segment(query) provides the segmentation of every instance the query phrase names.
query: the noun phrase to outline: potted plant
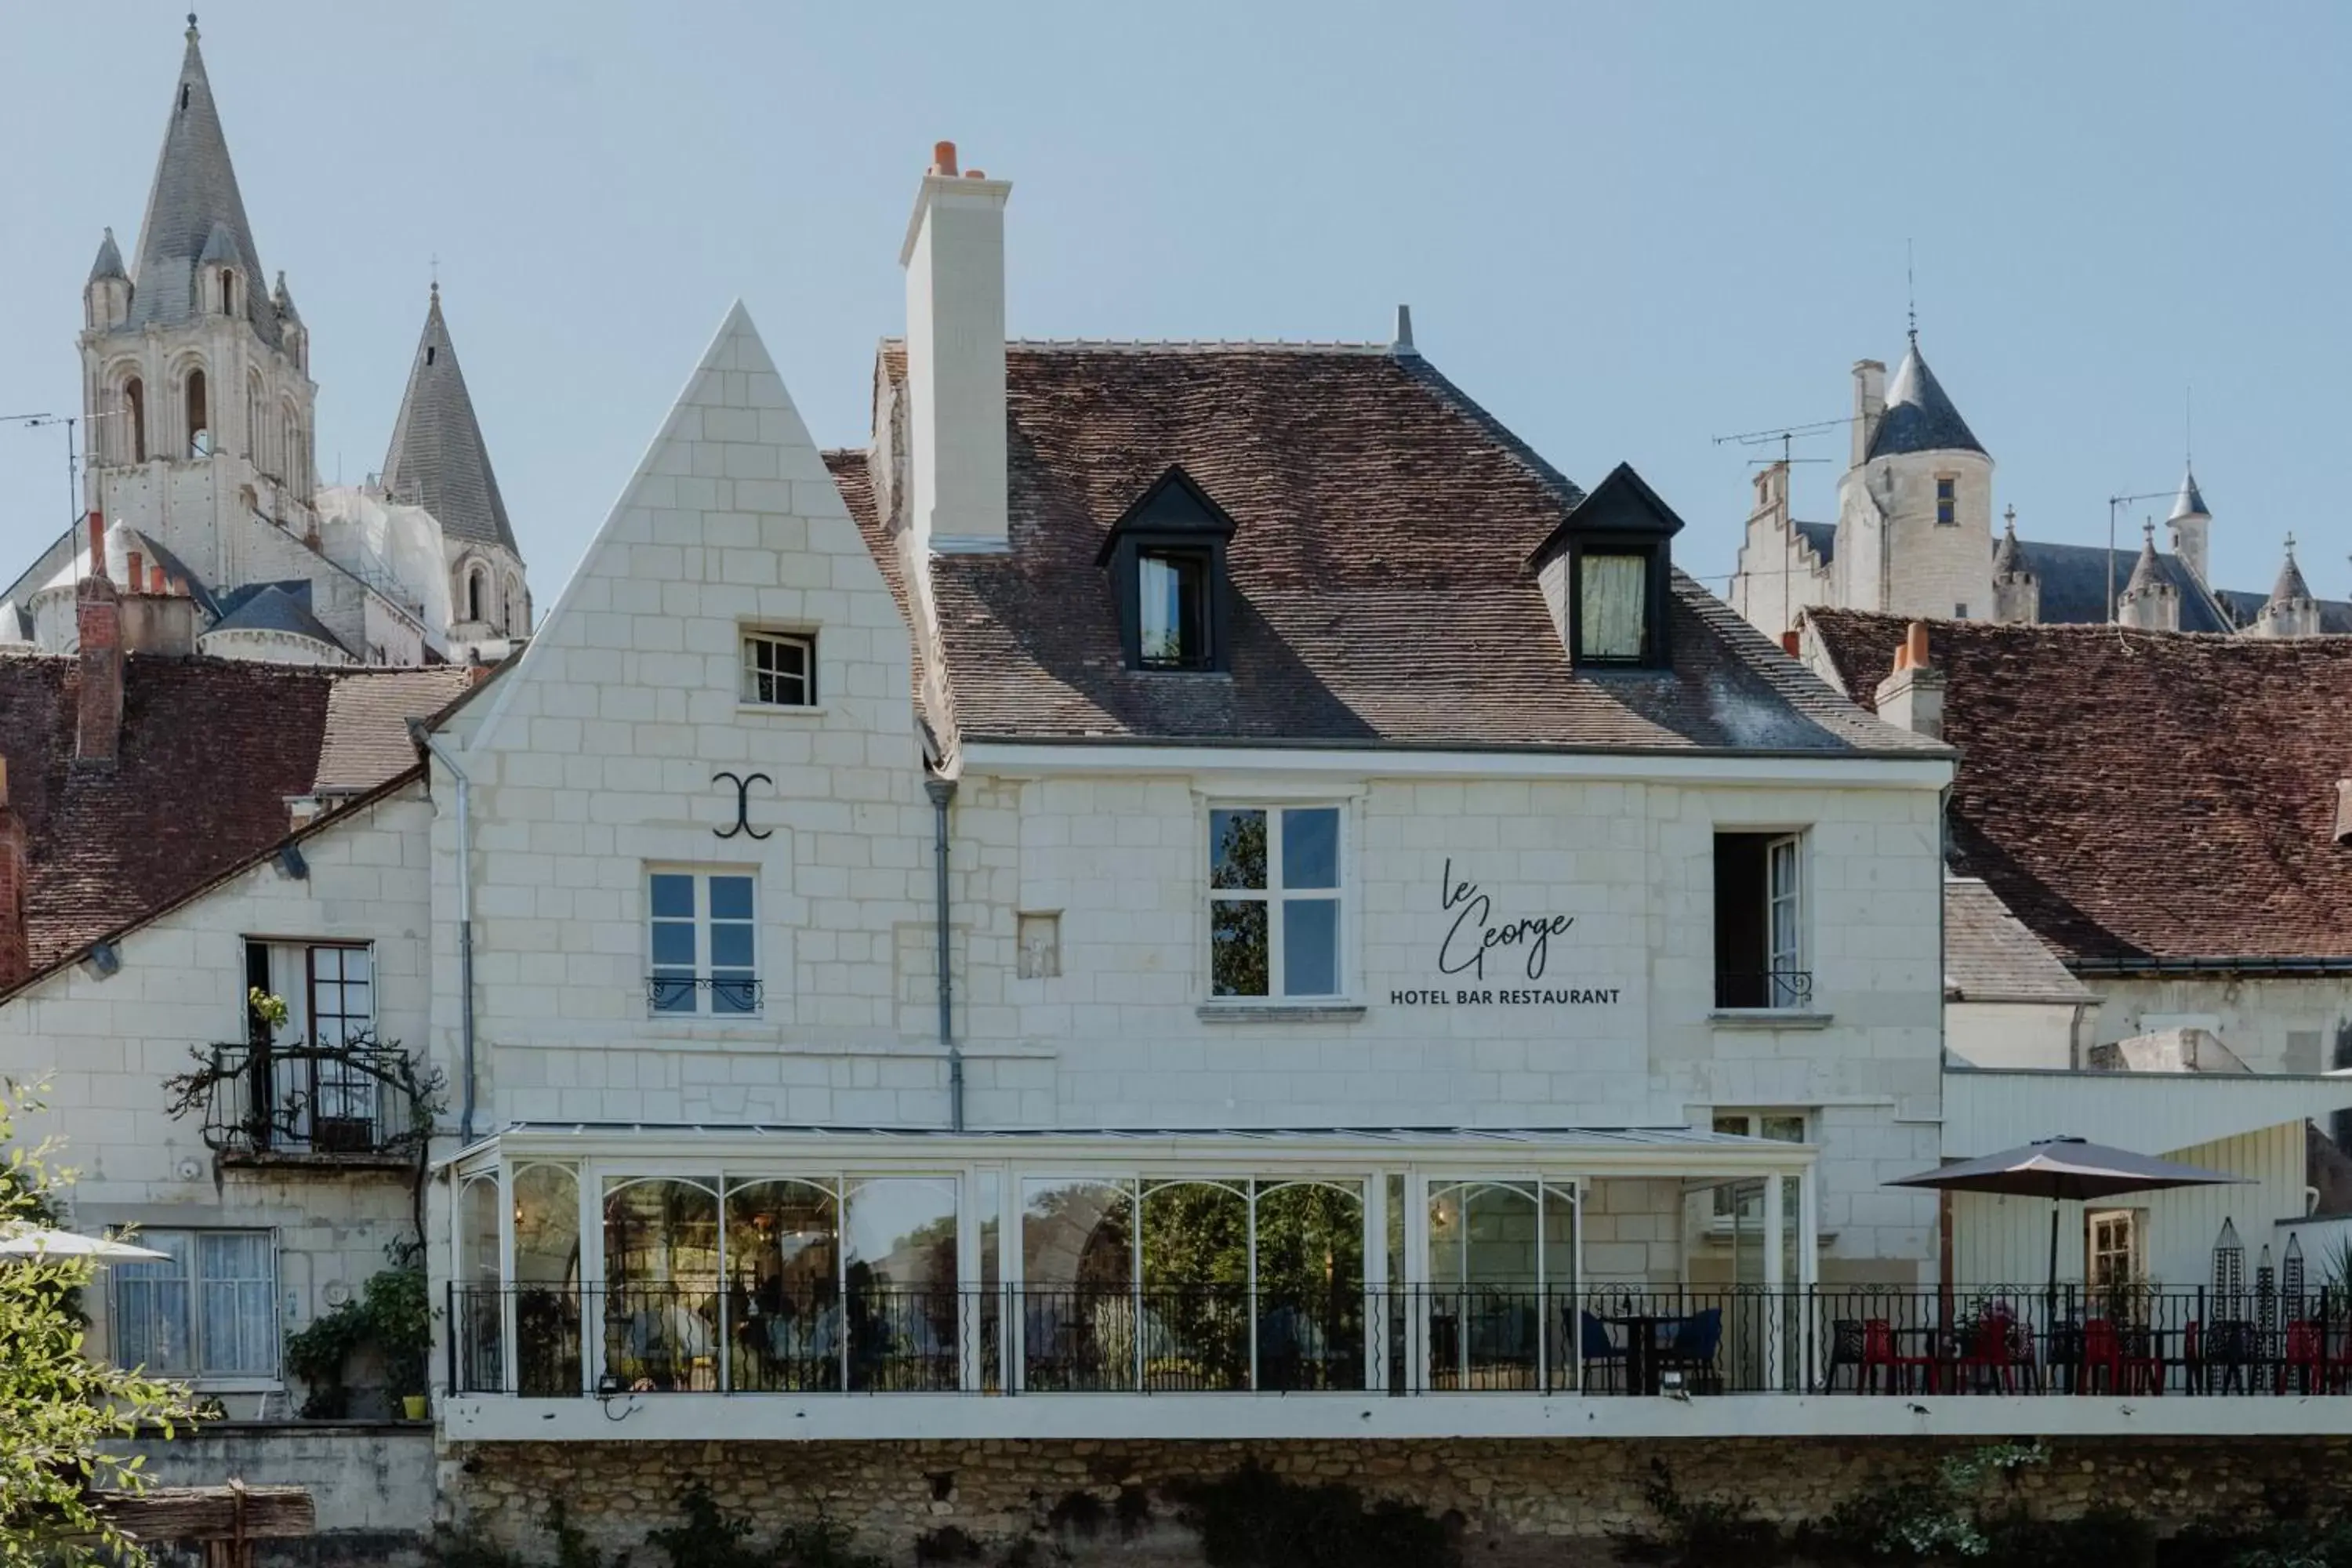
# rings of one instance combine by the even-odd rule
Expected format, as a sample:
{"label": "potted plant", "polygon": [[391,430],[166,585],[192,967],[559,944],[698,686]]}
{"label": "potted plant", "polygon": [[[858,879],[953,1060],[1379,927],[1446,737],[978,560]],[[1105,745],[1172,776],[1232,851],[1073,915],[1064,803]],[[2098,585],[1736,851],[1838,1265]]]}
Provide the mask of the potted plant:
{"label": "potted plant", "polygon": [[404,1415],[413,1420],[425,1420],[429,1409],[425,1390],[431,1342],[431,1311],[421,1244],[397,1242],[386,1250],[392,1265],[369,1279],[359,1299],[346,1302],[287,1340],[287,1367],[311,1387],[301,1413],[310,1418],[340,1419],[349,1415],[349,1391],[344,1381],[345,1365],[351,1355],[364,1348],[373,1347],[383,1361],[391,1390],[399,1396]]}

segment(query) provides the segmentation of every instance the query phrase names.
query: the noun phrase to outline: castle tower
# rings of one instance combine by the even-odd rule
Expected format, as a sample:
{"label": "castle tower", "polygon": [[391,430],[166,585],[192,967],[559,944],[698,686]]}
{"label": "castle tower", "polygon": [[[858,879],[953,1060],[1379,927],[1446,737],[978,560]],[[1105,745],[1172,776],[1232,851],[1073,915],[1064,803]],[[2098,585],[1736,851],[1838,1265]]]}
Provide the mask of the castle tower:
{"label": "castle tower", "polygon": [[1915,333],[1892,381],[1879,393],[1883,367],[1872,360],[1855,365],[1854,460],[1840,482],[1835,563],[1840,580],[1839,602],[1848,607],[1931,618],[1991,619],[1995,615],[1990,517],[1991,461],[1924,360]]}
{"label": "castle tower", "polygon": [[2144,524],[2144,544],[2129,580],[2117,601],[2116,618],[2119,624],[2142,629],[2173,631],[2179,629],[2180,592],[2162,566],[2153,544],[2153,523]]}
{"label": "castle tower", "polygon": [[2211,586],[2208,572],[2209,531],[2211,521],[2191,468],[2185,469],[2183,481],[2168,521],[2174,551],[2197,576],[2200,584]]}
{"label": "castle tower", "polygon": [[[315,536],[314,387],[307,374],[307,342],[282,287],[268,294],[191,18],[132,268],[126,268],[110,229],[85,288],[85,327],[80,335],[89,451],[88,504],[159,542],[215,583],[237,583],[276,546],[266,535]],[[282,533],[253,520],[256,512],[282,525]]]}
{"label": "castle tower", "polygon": [[526,637],[532,624],[522,563],[463,374],[443,315],[437,283],[432,287],[426,316],[381,477],[387,500],[425,509],[441,526],[446,566],[451,574],[451,644],[468,645]]}

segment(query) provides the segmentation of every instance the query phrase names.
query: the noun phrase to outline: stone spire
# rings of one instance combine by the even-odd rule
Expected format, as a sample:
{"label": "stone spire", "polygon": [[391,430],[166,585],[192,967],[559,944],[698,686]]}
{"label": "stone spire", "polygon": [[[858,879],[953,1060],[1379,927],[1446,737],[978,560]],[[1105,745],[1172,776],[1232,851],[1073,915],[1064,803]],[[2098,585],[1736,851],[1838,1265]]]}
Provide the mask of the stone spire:
{"label": "stone spire", "polygon": [[1996,547],[1993,563],[1993,592],[1994,619],[2000,624],[2037,624],[2039,620],[2039,584],[2016,534],[2014,506],[2005,509],[2003,535]]}
{"label": "stone spire", "polygon": [[193,16],[186,33],[186,47],[141,230],[130,325],[181,322],[201,313],[198,266],[228,256],[243,271],[235,307],[273,348],[279,342],[276,315],[255,283],[263,274],[207,79]]}
{"label": "stone spire", "polygon": [[437,520],[447,542],[496,545],[520,559],[469,395],[443,317],[436,283],[432,288],[428,311],[383,471],[383,488],[395,501],[424,506]]}
{"label": "stone spire", "polygon": [[128,274],[112,229],[110,226],[105,231],[87,281],[93,283],[110,280],[128,280]]}
{"label": "stone spire", "polygon": [[2175,552],[2200,581],[2210,588],[2209,563],[2209,536],[2211,521],[2191,468],[2185,467],[2184,478],[2168,522]]}
{"label": "stone spire", "polygon": [[2184,478],[2168,521],[2176,524],[2187,519],[2201,519],[2209,521],[2210,516],[2203,500],[2191,468],[2184,471]]}

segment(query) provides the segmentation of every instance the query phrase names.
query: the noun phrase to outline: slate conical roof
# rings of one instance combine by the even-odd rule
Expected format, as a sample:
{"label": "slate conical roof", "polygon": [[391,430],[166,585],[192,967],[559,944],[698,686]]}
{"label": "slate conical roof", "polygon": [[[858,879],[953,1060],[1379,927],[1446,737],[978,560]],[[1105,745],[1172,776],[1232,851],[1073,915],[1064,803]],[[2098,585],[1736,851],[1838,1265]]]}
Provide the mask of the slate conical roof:
{"label": "slate conical roof", "polygon": [[1920,355],[1915,336],[1888,388],[1885,410],[1865,457],[1942,450],[1985,451]]}
{"label": "slate conical roof", "polygon": [[110,279],[129,279],[121,252],[110,226],[106,229],[88,279],[89,283]]}
{"label": "slate conical roof", "polygon": [[2273,607],[2297,601],[2310,601],[2313,596],[2295,560],[2291,542],[2282,567],[2267,604]]}
{"label": "slate conical roof", "polygon": [[2192,468],[2185,469],[2183,480],[2168,520],[2171,523],[2192,519],[2210,520],[2210,514],[2202,500]]}
{"label": "slate conical roof", "polygon": [[130,326],[179,322],[198,314],[195,268],[205,253],[230,250],[247,271],[237,305],[265,342],[274,346],[279,342],[275,311],[255,285],[261,268],[200,52],[196,29],[192,23],[141,232]]}
{"label": "slate conical roof", "polygon": [[397,501],[424,506],[441,525],[445,538],[500,546],[520,558],[471,402],[442,313],[436,283],[383,471],[383,488]]}
{"label": "slate conical roof", "polygon": [[2152,524],[2144,528],[2144,543],[2122,597],[2128,599],[2158,587],[2171,585],[2153,544]]}

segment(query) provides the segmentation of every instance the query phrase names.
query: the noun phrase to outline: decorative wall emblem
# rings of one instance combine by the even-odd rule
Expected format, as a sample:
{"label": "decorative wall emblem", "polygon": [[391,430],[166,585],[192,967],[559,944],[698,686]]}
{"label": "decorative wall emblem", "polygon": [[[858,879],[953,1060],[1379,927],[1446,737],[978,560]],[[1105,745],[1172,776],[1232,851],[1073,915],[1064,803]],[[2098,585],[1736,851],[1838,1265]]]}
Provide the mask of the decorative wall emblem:
{"label": "decorative wall emblem", "polygon": [[730,771],[720,771],[712,775],[713,785],[723,780],[734,784],[737,794],[737,816],[733,826],[714,829],[714,835],[723,840],[745,834],[758,841],[772,837],[772,830],[761,830],[752,827],[748,819],[749,788],[755,783],[766,783],[773,789],[775,781],[763,772],[740,775]]}

